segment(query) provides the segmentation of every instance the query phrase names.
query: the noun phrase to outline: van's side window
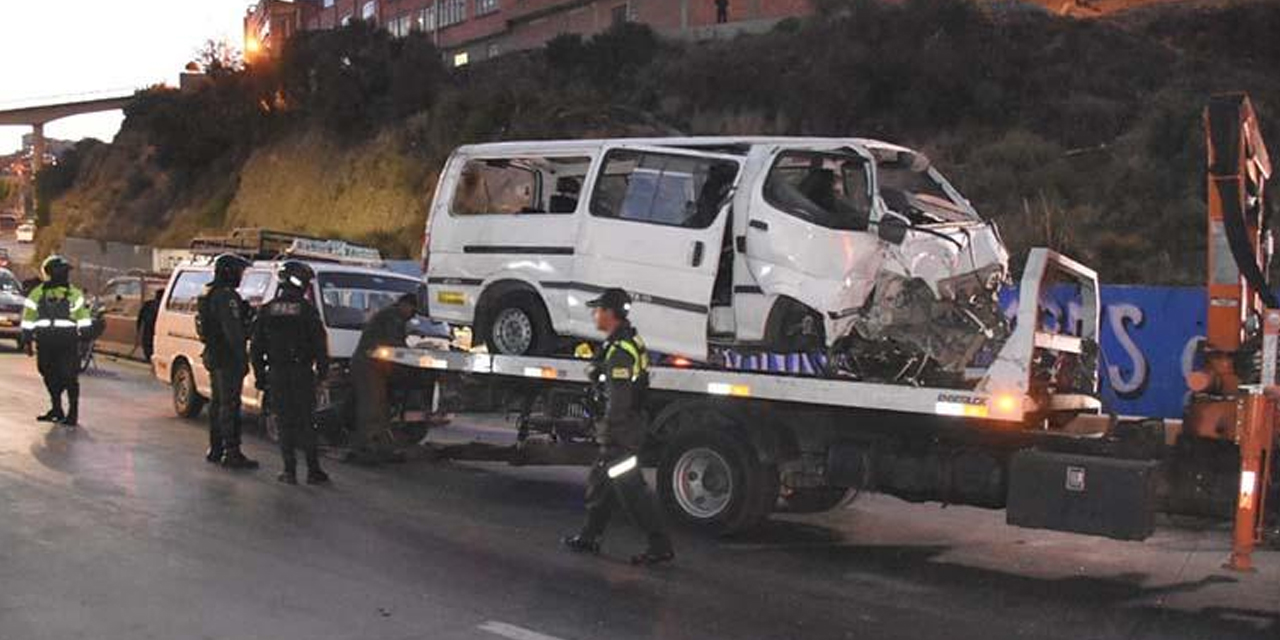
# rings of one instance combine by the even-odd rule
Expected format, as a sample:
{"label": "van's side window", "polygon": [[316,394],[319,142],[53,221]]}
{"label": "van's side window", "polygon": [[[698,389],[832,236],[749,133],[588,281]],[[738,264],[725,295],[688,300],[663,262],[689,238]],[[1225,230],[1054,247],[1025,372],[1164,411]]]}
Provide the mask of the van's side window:
{"label": "van's side window", "polygon": [[606,156],[592,196],[591,211],[593,216],[692,228],[706,228],[714,221],[731,189],[738,170],[737,163],[720,159],[614,150]]}
{"label": "van's side window", "polygon": [[238,290],[243,299],[252,306],[256,307],[265,302],[266,294],[273,275],[269,271],[251,270],[245,272]]}
{"label": "van's side window", "polygon": [[181,313],[192,314],[196,312],[197,299],[207,284],[212,281],[213,275],[212,271],[184,271],[177,276],[166,304],[166,310]]}
{"label": "van's side window", "polygon": [[864,230],[868,227],[871,209],[871,200],[865,160],[853,154],[833,152],[789,151],[779,155],[766,180],[764,191],[765,198],[774,207],[818,225],[837,230]]}
{"label": "van's side window", "polygon": [[580,191],[591,159],[586,157],[511,157],[468,160],[463,166],[451,205],[453,215],[479,215],[571,213],[576,210]]}

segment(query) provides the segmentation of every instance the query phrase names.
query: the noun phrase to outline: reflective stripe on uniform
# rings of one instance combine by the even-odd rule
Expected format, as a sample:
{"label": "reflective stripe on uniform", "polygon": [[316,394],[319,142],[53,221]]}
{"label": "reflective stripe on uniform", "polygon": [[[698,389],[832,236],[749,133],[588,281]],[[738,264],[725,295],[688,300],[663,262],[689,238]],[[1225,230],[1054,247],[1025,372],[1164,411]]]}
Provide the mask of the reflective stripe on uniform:
{"label": "reflective stripe on uniform", "polygon": [[91,327],[93,323],[92,319],[81,319],[74,322],[76,328],[84,328]]}
{"label": "reflective stripe on uniform", "polygon": [[637,457],[633,455],[626,458],[614,464],[607,469],[607,474],[609,478],[614,479],[635,469],[638,465],[638,461]]}
{"label": "reflective stripe on uniform", "polygon": [[35,311],[37,311],[39,307],[37,302],[32,299],[28,298],[24,300],[24,306],[28,309]]}
{"label": "reflective stripe on uniform", "polygon": [[31,330],[36,328],[37,324],[35,321],[23,320],[20,324],[21,329],[26,330]]}

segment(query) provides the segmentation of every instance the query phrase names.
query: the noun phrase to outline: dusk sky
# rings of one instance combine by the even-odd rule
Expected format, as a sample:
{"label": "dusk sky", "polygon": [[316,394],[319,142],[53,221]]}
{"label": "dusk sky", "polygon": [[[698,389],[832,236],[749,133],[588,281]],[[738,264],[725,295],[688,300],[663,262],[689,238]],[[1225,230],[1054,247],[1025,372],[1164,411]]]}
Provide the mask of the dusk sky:
{"label": "dusk sky", "polygon": [[[3,15],[0,26],[0,109],[42,102],[44,98],[108,91],[127,91],[157,83],[176,84],[178,73],[207,39],[225,39],[239,46],[242,20],[250,0],[3,0]],[[49,137],[74,140],[89,136],[110,141],[118,129],[123,115],[118,111],[74,117],[52,123],[45,130]],[[18,149],[27,127],[0,127],[0,155]]]}

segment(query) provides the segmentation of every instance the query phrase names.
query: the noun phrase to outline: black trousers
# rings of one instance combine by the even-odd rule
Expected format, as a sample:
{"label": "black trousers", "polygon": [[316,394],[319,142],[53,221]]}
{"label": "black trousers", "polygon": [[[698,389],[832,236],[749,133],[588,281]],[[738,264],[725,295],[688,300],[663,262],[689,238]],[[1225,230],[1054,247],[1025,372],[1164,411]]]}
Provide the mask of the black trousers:
{"label": "black trousers", "polygon": [[669,547],[670,543],[656,498],[647,488],[641,468],[638,464],[629,470],[610,477],[610,470],[635,455],[633,451],[612,448],[602,450],[588,476],[586,492],[586,522],[581,532],[584,537],[597,539],[603,534],[615,512],[621,508],[648,537],[650,546]]}
{"label": "black trousers", "polygon": [[79,353],[77,339],[54,339],[37,340],[37,366],[50,397],[54,410],[62,411],[62,393],[66,393],[71,404],[71,415],[75,415],[78,409],[79,385]]}
{"label": "black trousers", "polygon": [[241,441],[241,395],[247,367],[229,366],[209,370],[212,388],[209,409],[210,433],[210,448],[216,452],[234,451],[239,449]]}
{"label": "black trousers", "polygon": [[354,388],[357,424],[351,442],[353,449],[391,449],[388,431],[390,427],[390,407],[389,396],[392,367],[390,363],[373,361],[366,357],[354,357],[351,363],[351,376]]}
{"label": "black trousers", "polygon": [[312,368],[299,366],[285,366],[271,369],[268,375],[269,405],[278,426],[282,457],[286,471],[294,471],[296,467],[296,449],[302,449],[309,469],[315,470],[319,469],[316,432],[314,426],[314,416],[316,392],[316,378]]}

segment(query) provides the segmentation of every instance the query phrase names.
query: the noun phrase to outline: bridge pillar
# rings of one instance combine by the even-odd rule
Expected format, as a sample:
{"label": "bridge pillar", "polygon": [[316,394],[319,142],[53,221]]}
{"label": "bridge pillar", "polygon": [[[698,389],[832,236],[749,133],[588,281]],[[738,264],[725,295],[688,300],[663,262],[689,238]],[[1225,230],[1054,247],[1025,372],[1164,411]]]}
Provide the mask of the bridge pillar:
{"label": "bridge pillar", "polygon": [[28,214],[35,214],[39,211],[40,197],[37,186],[37,176],[44,165],[44,156],[46,148],[46,142],[44,134],[44,122],[32,123],[32,155],[30,163],[30,170],[28,180],[28,192],[31,196],[32,211]]}

